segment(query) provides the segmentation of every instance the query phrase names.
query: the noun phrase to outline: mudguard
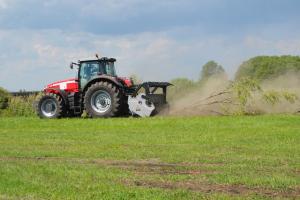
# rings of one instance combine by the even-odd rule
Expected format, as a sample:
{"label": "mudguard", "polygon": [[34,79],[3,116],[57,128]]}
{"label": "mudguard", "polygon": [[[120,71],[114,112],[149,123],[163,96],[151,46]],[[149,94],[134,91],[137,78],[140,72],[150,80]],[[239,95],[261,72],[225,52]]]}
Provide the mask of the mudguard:
{"label": "mudguard", "polygon": [[116,77],[108,76],[104,75],[100,75],[98,76],[93,77],[90,81],[89,79],[89,81],[86,85],[82,91],[86,91],[92,84],[100,81],[104,81],[113,83],[119,87],[122,88],[123,86],[118,80]]}
{"label": "mudguard", "polygon": [[62,90],[58,88],[46,88],[45,90],[44,88],[44,93],[52,93],[60,95],[63,100],[66,106],[67,104],[68,106],[68,96],[66,92],[67,91]]}

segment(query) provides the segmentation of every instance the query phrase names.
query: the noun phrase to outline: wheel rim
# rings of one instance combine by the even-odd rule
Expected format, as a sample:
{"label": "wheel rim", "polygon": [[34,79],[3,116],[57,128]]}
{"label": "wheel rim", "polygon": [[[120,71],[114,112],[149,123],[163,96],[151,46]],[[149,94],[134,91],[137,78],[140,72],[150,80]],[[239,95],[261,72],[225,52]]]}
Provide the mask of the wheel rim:
{"label": "wheel rim", "polygon": [[55,100],[51,99],[46,99],[48,100],[43,101],[41,106],[41,110],[44,116],[48,117],[52,117],[56,114],[57,108],[57,106]]}
{"label": "wheel rim", "polygon": [[101,90],[94,93],[91,98],[91,106],[93,109],[95,111],[99,113],[104,113],[110,109],[111,105],[111,98],[108,92]]}

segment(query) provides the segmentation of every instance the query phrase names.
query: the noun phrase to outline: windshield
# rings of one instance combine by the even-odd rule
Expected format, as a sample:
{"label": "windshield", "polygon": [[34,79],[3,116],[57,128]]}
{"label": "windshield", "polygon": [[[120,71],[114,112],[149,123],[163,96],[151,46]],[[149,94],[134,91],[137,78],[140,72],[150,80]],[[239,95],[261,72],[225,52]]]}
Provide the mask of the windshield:
{"label": "windshield", "polygon": [[105,70],[105,74],[113,76],[116,76],[115,67],[114,66],[114,62],[105,62],[104,65]]}
{"label": "windshield", "polygon": [[100,72],[102,71],[100,67],[98,62],[85,62],[87,63],[82,63],[81,65],[79,74],[80,78],[80,84],[82,88],[94,77]]}

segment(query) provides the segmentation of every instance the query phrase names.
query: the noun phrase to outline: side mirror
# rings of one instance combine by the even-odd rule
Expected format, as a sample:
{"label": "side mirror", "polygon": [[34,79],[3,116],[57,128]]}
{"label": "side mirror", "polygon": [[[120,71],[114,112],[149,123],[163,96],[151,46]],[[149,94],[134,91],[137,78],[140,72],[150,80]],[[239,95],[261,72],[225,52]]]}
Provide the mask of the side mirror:
{"label": "side mirror", "polygon": [[70,65],[70,69],[73,69],[73,62],[71,62]]}

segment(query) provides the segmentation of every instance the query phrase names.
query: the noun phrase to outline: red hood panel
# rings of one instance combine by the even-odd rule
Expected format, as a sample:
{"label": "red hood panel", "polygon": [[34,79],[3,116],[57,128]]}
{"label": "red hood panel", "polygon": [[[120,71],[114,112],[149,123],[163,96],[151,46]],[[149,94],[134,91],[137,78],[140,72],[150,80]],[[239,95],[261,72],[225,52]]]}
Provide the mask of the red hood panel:
{"label": "red hood panel", "polygon": [[60,81],[54,82],[48,85],[50,85],[57,84],[65,82],[74,81],[78,80],[75,78],[71,78],[69,79],[62,80]]}
{"label": "red hood panel", "polygon": [[71,78],[69,79],[63,80],[52,83],[47,85],[45,89],[48,92],[54,89],[65,90],[63,91],[70,92],[78,92],[78,82],[76,78]]}

